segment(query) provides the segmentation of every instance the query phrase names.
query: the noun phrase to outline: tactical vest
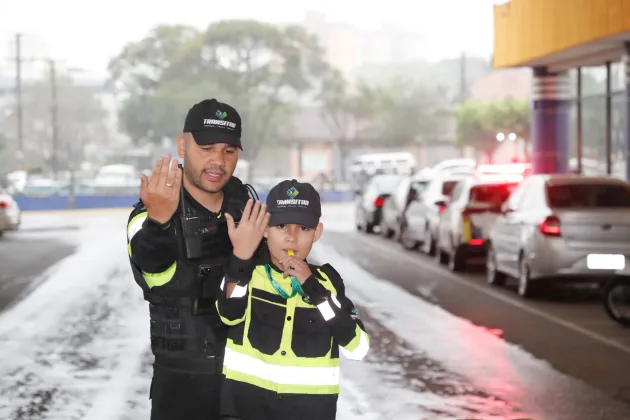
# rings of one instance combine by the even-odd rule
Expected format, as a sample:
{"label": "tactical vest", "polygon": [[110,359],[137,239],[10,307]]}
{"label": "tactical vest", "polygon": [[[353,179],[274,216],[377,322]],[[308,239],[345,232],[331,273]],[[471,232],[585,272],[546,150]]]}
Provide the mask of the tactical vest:
{"label": "tactical vest", "polygon": [[[217,313],[215,303],[224,274],[224,268],[233,248],[229,238],[225,216],[198,211],[185,195],[182,189],[179,208],[173,218],[179,245],[179,256],[174,277],[168,284],[151,289],[145,289],[144,298],[149,302],[151,345],[156,364],[167,368],[202,373],[220,373],[227,336],[227,328],[220,319]],[[238,221],[249,196],[246,187],[238,180],[233,178],[224,189],[227,202],[222,206],[223,212],[228,212]],[[265,245],[261,244],[260,254]]]}

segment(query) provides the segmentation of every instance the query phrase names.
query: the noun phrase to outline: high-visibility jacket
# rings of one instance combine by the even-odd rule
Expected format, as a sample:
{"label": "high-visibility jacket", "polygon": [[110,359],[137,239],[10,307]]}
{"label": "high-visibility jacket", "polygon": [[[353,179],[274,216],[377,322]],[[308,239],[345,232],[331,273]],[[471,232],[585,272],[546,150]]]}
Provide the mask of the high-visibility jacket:
{"label": "high-visibility jacket", "polygon": [[[302,286],[306,296],[299,295],[285,299],[276,292],[263,265],[256,266],[232,256],[221,288],[225,291],[225,281],[239,281],[230,298],[221,293],[217,302],[218,312],[223,322],[230,326],[225,353],[223,372],[226,377],[223,393],[223,414],[246,420],[258,420],[275,419],[326,420],[335,418],[340,381],[339,350],[349,359],[362,360],[369,350],[369,338],[353,304],[346,296],[342,277],[328,264],[321,266],[309,265],[313,274]],[[284,278],[280,270],[271,265],[271,275],[286,292],[291,292],[290,278]]]}
{"label": "high-visibility jacket", "polygon": [[139,201],[128,219],[128,249],[132,271],[136,282],[142,289],[149,304],[151,348],[155,358],[155,364],[164,368],[200,374],[221,374],[223,352],[228,331],[216,312],[216,298],[220,291],[219,287],[224,276],[225,266],[232,252],[232,246],[223,214],[228,212],[238,218],[249,197],[247,188],[237,178],[232,177],[224,189],[224,198],[220,213],[213,213],[201,205],[182,187],[179,207],[168,224],[161,225],[149,219],[146,207]]}

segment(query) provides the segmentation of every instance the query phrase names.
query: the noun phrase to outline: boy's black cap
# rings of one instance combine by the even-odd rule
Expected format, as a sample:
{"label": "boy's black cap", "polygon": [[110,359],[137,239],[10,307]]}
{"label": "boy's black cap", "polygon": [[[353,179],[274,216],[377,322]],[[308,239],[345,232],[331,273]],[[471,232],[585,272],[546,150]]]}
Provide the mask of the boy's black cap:
{"label": "boy's black cap", "polygon": [[204,100],[194,105],[189,111],[185,120],[183,132],[191,132],[197,145],[209,145],[219,143],[226,143],[238,147],[242,150],[241,139],[242,126],[240,116],[234,108],[213,98]]}
{"label": "boy's black cap", "polygon": [[271,214],[269,225],[274,226],[282,224],[296,224],[312,228],[317,228],[321,215],[321,204],[320,195],[312,185],[308,183],[299,183],[296,179],[282,181],[271,189],[266,200],[268,212]]}

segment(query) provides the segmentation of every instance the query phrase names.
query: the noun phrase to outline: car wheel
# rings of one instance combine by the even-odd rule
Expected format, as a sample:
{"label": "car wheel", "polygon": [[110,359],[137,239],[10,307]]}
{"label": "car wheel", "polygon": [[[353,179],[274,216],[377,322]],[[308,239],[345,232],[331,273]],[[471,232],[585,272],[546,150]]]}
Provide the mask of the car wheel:
{"label": "car wheel", "polygon": [[379,226],[380,228],[380,232],[381,236],[387,239],[390,239],[393,235],[393,234],[392,230],[388,228],[383,218],[382,218]]}
{"label": "car wheel", "polygon": [[427,228],[426,232],[425,239],[422,245],[422,250],[426,255],[433,256],[435,252],[435,240],[433,237],[431,232]]}
{"label": "car wheel", "polygon": [[447,263],[448,261],[448,256],[442,249],[439,239],[436,239],[435,244],[435,251],[434,255],[435,259],[438,264],[443,265]]}
{"label": "car wheel", "polygon": [[419,246],[419,242],[409,237],[408,230],[404,221],[399,230],[399,241],[403,247],[408,250],[416,250]]}
{"label": "car wheel", "polygon": [[504,273],[498,271],[497,267],[496,256],[492,246],[488,247],[486,262],[486,278],[489,285],[496,286],[501,286],[505,285],[507,277]]}
{"label": "car wheel", "polygon": [[535,284],[531,281],[530,274],[530,269],[528,264],[523,255],[520,260],[520,266],[518,282],[518,293],[521,297],[526,298],[530,298],[535,297],[538,293],[538,289]]}
{"label": "car wheel", "polygon": [[466,267],[466,256],[464,251],[461,246],[455,246],[452,254],[448,258],[448,266],[451,271],[455,272],[459,272],[463,271]]}

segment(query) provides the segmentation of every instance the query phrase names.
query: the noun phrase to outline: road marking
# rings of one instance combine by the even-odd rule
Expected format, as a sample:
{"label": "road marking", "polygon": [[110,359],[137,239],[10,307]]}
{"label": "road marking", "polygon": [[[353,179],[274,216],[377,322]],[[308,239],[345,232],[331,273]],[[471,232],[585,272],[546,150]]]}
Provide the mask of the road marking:
{"label": "road marking", "polygon": [[372,246],[376,246],[386,252],[393,253],[404,256],[404,258],[413,263],[436,273],[458,283],[501,300],[531,314],[535,315],[584,335],[594,340],[599,341],[626,353],[630,355],[630,347],[619,342],[583,328],[576,324],[527,305],[524,303],[507,296],[486,286],[482,286],[470,280],[461,277],[440,266],[431,265],[425,260],[421,260],[414,258],[407,252],[401,248],[397,249],[389,247],[379,241],[370,241],[368,236],[353,231],[350,235],[358,238],[362,241]]}

